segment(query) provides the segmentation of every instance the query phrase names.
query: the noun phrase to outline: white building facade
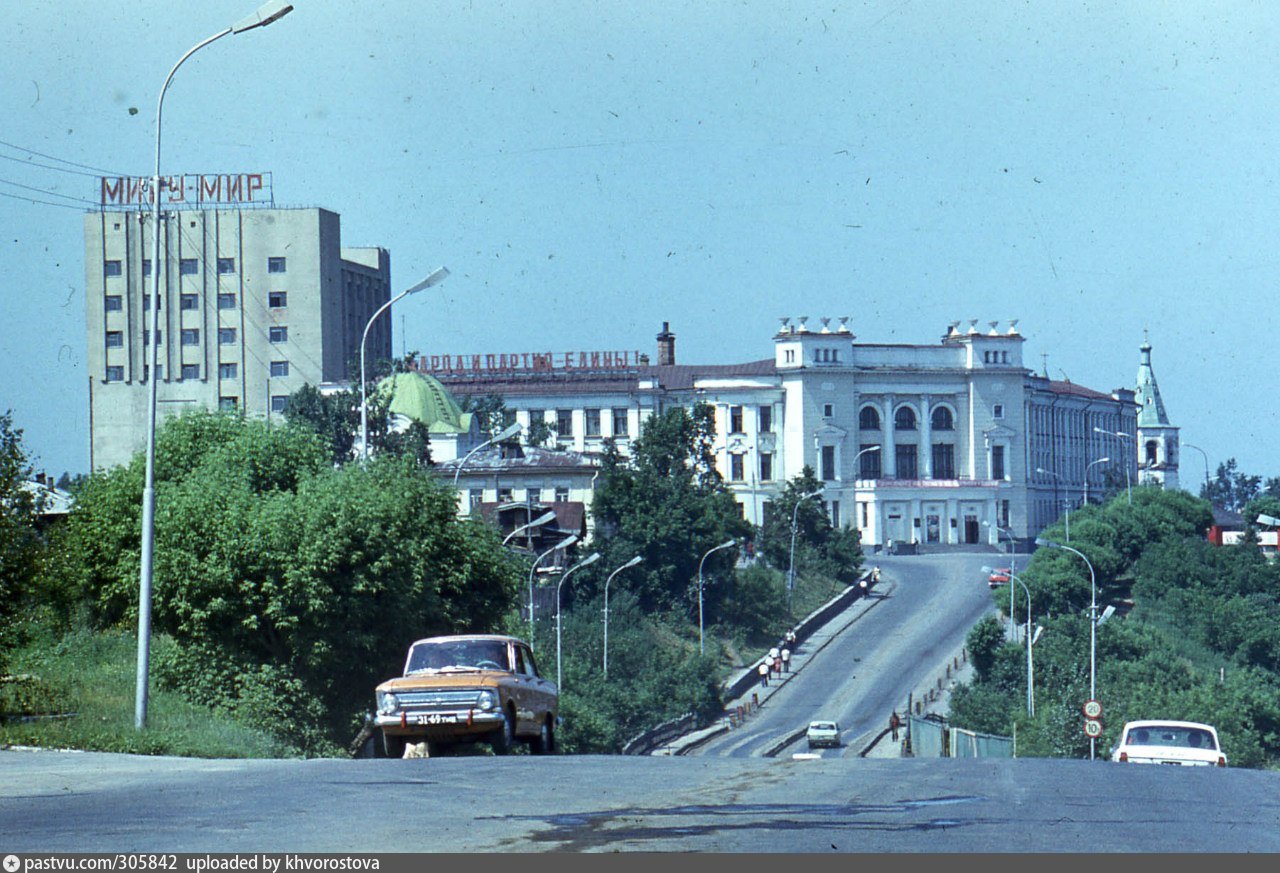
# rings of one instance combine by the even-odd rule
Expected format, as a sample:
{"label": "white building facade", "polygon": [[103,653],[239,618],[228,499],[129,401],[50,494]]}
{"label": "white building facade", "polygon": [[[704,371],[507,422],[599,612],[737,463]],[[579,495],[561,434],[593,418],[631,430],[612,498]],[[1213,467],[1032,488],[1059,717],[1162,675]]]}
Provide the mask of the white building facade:
{"label": "white building facade", "polygon": [[1138,408],[1131,388],[1104,393],[1035,375],[1022,365],[1022,338],[1014,323],[980,332],[974,320],[965,331],[954,322],[937,345],[858,344],[843,318],[834,328],[828,318],[815,330],[802,318],[785,320],[773,339],[773,357],[732,365],[682,365],[675,362],[675,338],[666,323],[658,337],[657,364],[635,351],[423,356],[417,364],[459,397],[497,394],[526,431],[537,420],[551,428],[556,446],[593,457],[610,437],[625,454],[647,418],[671,407],[706,402],[716,409],[716,463],[749,522],[761,524],[786,483],[808,466],[823,483],[822,499],[834,524],[861,529],[863,544],[974,544],[1029,539],[1057,518],[1064,504],[1100,499],[1106,470],[1137,476],[1135,446],[1093,430],[1136,434]]}

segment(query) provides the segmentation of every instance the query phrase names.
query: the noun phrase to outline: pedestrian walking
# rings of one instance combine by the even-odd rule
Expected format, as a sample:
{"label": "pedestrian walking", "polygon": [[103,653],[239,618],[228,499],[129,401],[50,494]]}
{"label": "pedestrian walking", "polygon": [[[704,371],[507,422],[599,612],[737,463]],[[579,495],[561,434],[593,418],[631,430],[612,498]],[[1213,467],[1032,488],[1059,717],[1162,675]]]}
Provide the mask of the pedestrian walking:
{"label": "pedestrian walking", "polygon": [[794,629],[790,629],[786,632],[785,639],[786,647],[794,650],[797,637]]}
{"label": "pedestrian walking", "polygon": [[877,584],[880,582],[881,572],[879,566],[875,566],[872,572],[872,576],[873,582]]}
{"label": "pedestrian walking", "polygon": [[774,673],[779,676],[781,675],[782,662],[780,656],[772,658],[771,666]]}
{"label": "pedestrian walking", "polygon": [[898,740],[899,732],[901,725],[901,720],[895,709],[891,714],[889,721],[889,725],[893,740]]}
{"label": "pedestrian walking", "polygon": [[769,671],[770,669],[767,660],[762,660],[758,668],[758,673],[761,680],[761,687],[768,687]]}
{"label": "pedestrian walking", "polygon": [[782,667],[782,672],[787,673],[789,672],[789,664],[791,656],[791,653],[789,649],[785,647],[781,649],[780,656]]}

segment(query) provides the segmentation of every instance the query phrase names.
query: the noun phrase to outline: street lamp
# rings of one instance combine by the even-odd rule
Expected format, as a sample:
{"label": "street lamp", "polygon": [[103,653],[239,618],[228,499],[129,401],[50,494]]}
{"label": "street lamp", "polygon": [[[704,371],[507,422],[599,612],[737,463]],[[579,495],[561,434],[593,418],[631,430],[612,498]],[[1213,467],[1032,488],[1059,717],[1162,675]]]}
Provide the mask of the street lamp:
{"label": "street lamp", "polygon": [[[1091,589],[1090,621],[1091,629],[1090,654],[1090,700],[1096,699],[1096,637],[1097,619],[1096,578],[1093,566],[1087,557],[1077,549],[1038,537],[1035,539],[1036,545],[1062,549],[1073,553],[1082,559],[1088,567],[1090,573]],[[1095,738],[1090,737],[1090,761],[1095,759]]]}
{"label": "street lamp", "polygon": [[[1005,533],[1010,543],[1010,575],[1016,570],[1016,554],[1014,550],[1015,544],[1012,530],[984,520],[980,523],[985,526],[991,527],[997,530],[997,539],[1001,532]],[[1010,640],[1014,638],[1016,634],[1013,623],[1013,586],[1010,584],[1009,629]]]}
{"label": "street lamp", "polygon": [[360,349],[361,393],[361,453],[363,461],[367,461],[369,456],[368,435],[365,358],[367,337],[375,320],[395,303],[406,296],[437,284],[447,278],[450,272],[446,267],[439,267],[421,281],[388,300],[367,321],[362,337]]}
{"label": "street lamp", "polygon": [[862,455],[872,452],[876,452],[881,450],[881,445],[873,445],[861,450],[855,454],[853,461],[853,467],[855,470],[859,470],[858,462]]}
{"label": "street lamp", "polygon": [[630,568],[642,562],[642,556],[637,555],[616,569],[607,577],[604,589],[604,607],[603,611],[604,623],[603,652],[603,673],[606,680],[608,675],[608,633],[609,619],[608,596],[610,583],[615,576],[623,570]]}
{"label": "street lamp", "polygon": [[[1129,459],[1126,457],[1124,460],[1126,479],[1127,503],[1131,506],[1131,484]],[[1124,439],[1134,440],[1133,436],[1124,432],[1111,432],[1095,426],[1093,430],[1098,433]],[[1136,441],[1133,458],[1136,457]]]}
{"label": "street lamp", "polygon": [[1093,465],[1110,462],[1108,455],[1086,464],[1084,476],[1084,486],[1085,490],[1084,495],[1085,504],[1089,505],[1089,468]]}
{"label": "street lamp", "polygon": [[788,609],[790,611],[792,591],[794,587],[794,554],[797,531],[798,508],[805,499],[822,496],[822,491],[818,490],[801,496],[797,498],[793,508],[793,517],[791,525],[791,537],[789,557],[789,564],[787,578],[787,591]]}
{"label": "street lamp", "polygon": [[1210,486],[1210,480],[1209,467],[1207,457],[1207,453],[1201,448],[1195,445],[1186,443],[1182,443],[1183,447],[1194,449],[1202,454],[1205,468],[1205,488],[1206,486],[1205,498],[1208,499],[1208,490]]}
{"label": "street lamp", "polygon": [[161,250],[160,238],[161,158],[161,125],[164,97],[175,74],[185,61],[200,49],[229,34],[240,33],[270,24],[292,11],[294,6],[282,0],[269,0],[247,17],[190,48],[170,70],[161,88],[157,102],[155,129],[155,170],[151,181],[153,246],[152,273],[152,303],[150,339],[147,438],[141,536],[138,645],[135,710],[135,727],[140,730],[146,727],[148,700],[149,650],[150,645],[155,503],[154,477],[158,384],[158,364]]}
{"label": "street lamp", "polygon": [[1031,617],[1031,596],[1028,588],[1019,577],[1011,572],[1009,578],[1021,585],[1027,597],[1026,637],[1027,659],[1027,712],[1029,717],[1034,715],[1033,683]]}
{"label": "street lamp", "polygon": [[698,601],[699,623],[699,638],[700,654],[704,654],[703,617],[703,592],[704,588],[703,575],[703,566],[706,559],[713,552],[731,547],[737,543],[736,539],[731,539],[726,542],[712,548],[705,553],[700,560],[698,574]]}
{"label": "street lamp", "polygon": [[556,519],[556,514],[554,510],[549,510],[537,518],[521,526],[516,528],[503,539],[502,544],[504,546],[516,535],[526,530],[544,525]]}
{"label": "street lamp", "polygon": [[[1065,537],[1068,542],[1070,541],[1069,530],[1070,504],[1070,496],[1068,492],[1066,503],[1064,503],[1065,511]],[[1053,471],[1038,467],[1034,469],[1038,473],[1054,476],[1057,481],[1061,481],[1065,489],[1066,483],[1062,476]],[[1055,482],[1055,504],[1057,501],[1057,485]]]}
{"label": "street lamp", "polygon": [[529,641],[531,648],[535,646],[534,639],[535,634],[534,619],[534,578],[536,570],[543,559],[555,551],[567,548],[577,542],[579,538],[577,534],[572,534],[538,556],[532,563],[529,575],[529,612],[530,634]]}
{"label": "street lamp", "polygon": [[458,481],[461,470],[467,461],[480,450],[492,444],[502,442],[520,433],[523,427],[518,423],[512,423],[495,435],[474,448],[457,464],[453,479],[453,488],[457,489]]}
{"label": "street lamp", "polygon": [[1033,718],[1035,713],[1034,698],[1034,667],[1033,650],[1035,645],[1045,629],[1043,626],[1037,625],[1030,641],[1028,657],[1030,676],[1029,684],[1032,689],[1030,696],[1031,714]]}
{"label": "street lamp", "polygon": [[561,577],[557,584],[556,615],[557,689],[562,688],[561,636],[561,588],[570,575],[576,570],[589,565],[598,560],[601,556],[598,551],[593,553],[568,569]]}

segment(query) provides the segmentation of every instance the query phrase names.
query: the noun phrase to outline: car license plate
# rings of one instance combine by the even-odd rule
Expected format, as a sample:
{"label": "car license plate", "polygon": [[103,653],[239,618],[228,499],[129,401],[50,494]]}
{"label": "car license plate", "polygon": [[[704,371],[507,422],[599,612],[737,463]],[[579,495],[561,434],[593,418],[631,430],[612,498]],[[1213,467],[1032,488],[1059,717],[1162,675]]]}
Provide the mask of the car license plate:
{"label": "car license plate", "polygon": [[457,720],[457,716],[450,714],[429,713],[427,714],[419,714],[415,720],[417,724],[426,724],[430,725],[447,724],[454,724]]}

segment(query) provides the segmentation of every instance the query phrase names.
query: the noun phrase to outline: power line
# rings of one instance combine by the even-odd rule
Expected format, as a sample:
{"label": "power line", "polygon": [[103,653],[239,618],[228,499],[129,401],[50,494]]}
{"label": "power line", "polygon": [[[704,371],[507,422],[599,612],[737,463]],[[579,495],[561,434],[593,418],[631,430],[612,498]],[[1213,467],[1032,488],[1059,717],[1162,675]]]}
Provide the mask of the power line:
{"label": "power line", "polygon": [[[94,178],[101,178],[102,174],[95,172],[89,172],[34,162],[10,155],[6,155],[0,154],[0,159],[6,159],[21,164],[22,166],[39,168]],[[107,174],[110,175],[119,175],[117,174]]]}
{"label": "power line", "polygon": [[71,195],[66,195],[55,191],[27,185],[6,179],[0,178],[0,184],[5,184],[20,188],[70,200],[92,206],[98,206],[99,204],[89,200]]}
{"label": "power line", "polygon": [[31,203],[55,206],[64,208],[73,209],[77,211],[84,211],[81,207],[74,206],[70,204],[48,201],[0,191],[0,196],[16,199]]}
{"label": "power line", "polygon": [[0,140],[0,145],[61,163],[87,170],[94,170],[96,175],[118,176],[129,175],[91,166],[63,159],[56,156],[43,153],[18,145]]}

